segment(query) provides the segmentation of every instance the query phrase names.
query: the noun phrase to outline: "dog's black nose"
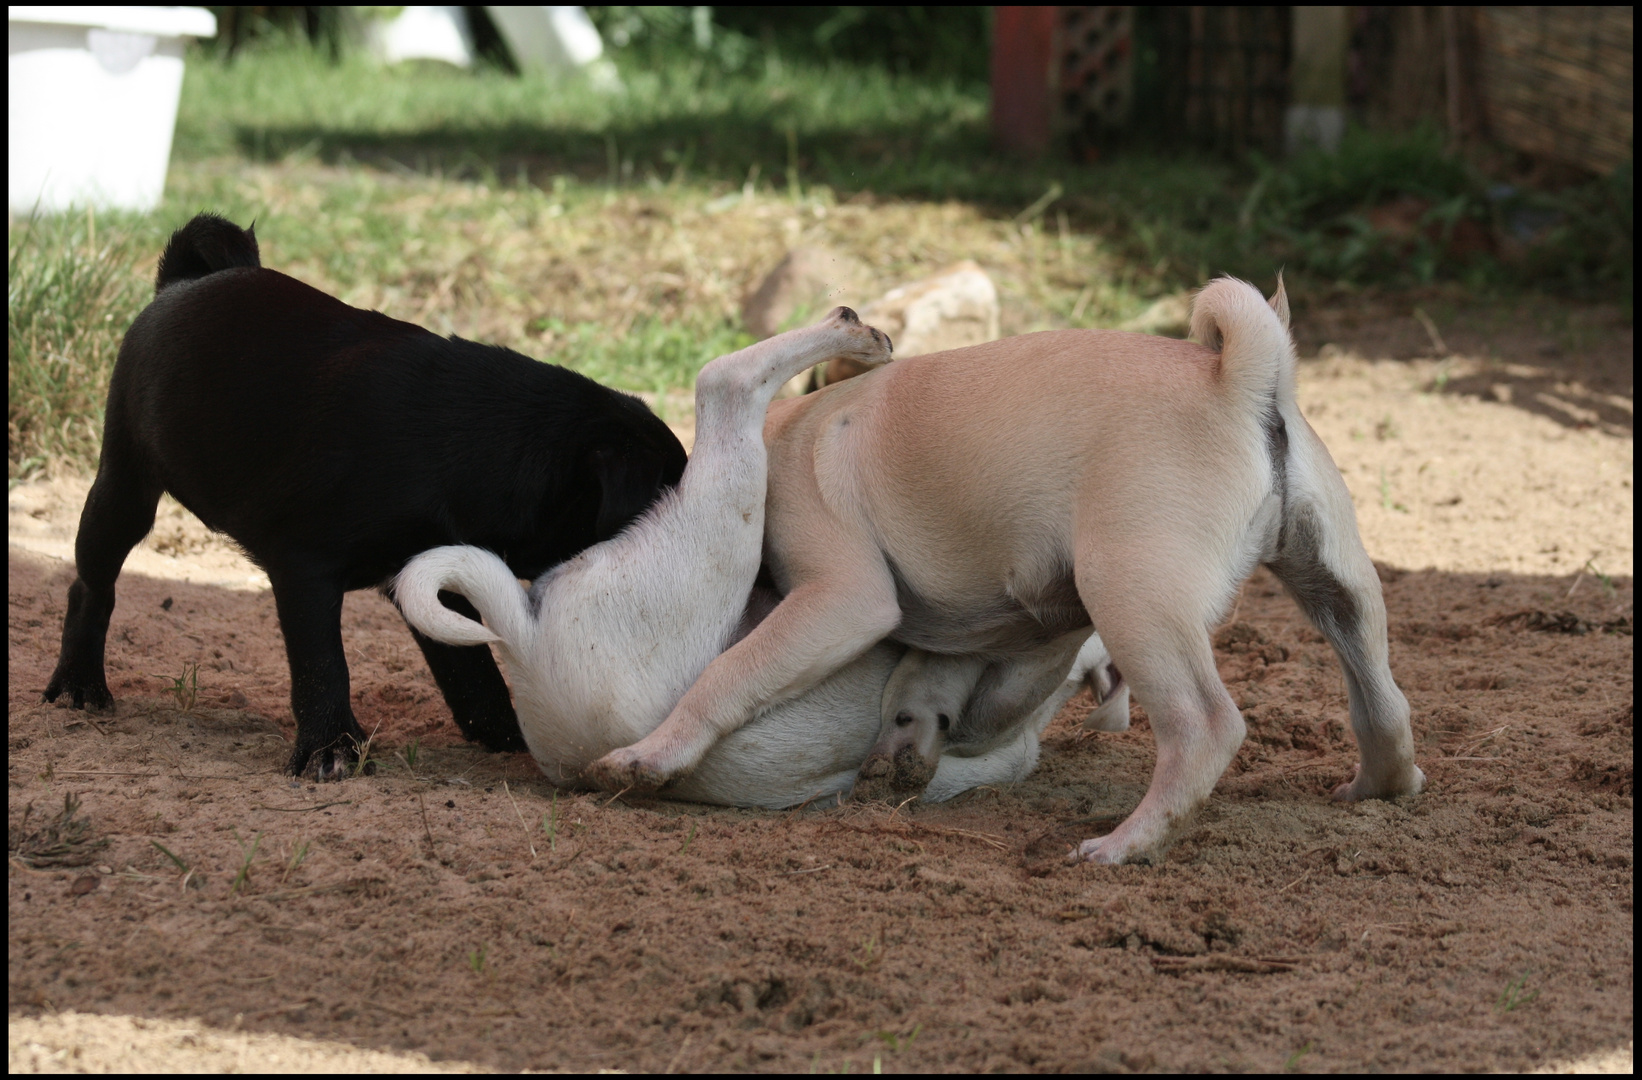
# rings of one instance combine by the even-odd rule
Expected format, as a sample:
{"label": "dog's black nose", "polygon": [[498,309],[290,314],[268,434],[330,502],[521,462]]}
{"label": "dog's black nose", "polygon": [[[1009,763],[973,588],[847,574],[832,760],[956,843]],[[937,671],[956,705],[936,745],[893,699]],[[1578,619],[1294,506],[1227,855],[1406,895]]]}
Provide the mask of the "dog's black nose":
{"label": "dog's black nose", "polygon": [[951,723],[949,715],[942,713],[937,715],[937,721],[939,730],[945,732],[949,730]]}
{"label": "dog's black nose", "polygon": [[914,718],[909,712],[901,712],[895,717],[895,722],[898,727],[905,727],[913,723]]}

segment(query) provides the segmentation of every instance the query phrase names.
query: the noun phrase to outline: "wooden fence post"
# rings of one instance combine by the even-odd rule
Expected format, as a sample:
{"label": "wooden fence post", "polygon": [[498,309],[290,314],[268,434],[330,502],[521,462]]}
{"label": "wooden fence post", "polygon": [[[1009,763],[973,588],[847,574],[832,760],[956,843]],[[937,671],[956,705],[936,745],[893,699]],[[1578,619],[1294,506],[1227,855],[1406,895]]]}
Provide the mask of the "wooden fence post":
{"label": "wooden fence post", "polygon": [[1037,157],[1047,151],[1052,135],[1055,73],[1054,44],[1058,12],[1057,7],[996,7],[991,58],[992,132],[998,148]]}

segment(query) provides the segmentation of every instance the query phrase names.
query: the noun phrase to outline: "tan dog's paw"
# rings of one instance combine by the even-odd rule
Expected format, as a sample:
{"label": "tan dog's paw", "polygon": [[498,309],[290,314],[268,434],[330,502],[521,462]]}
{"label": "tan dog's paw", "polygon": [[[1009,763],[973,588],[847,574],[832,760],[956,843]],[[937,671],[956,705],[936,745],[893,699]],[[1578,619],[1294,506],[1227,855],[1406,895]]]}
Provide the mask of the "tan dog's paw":
{"label": "tan dog's paw", "polygon": [[582,778],[602,789],[613,792],[627,791],[644,793],[657,790],[671,777],[634,747],[625,747],[611,752],[587,766]]}
{"label": "tan dog's paw", "polygon": [[1138,864],[1145,865],[1155,861],[1150,851],[1134,850],[1115,832],[1107,836],[1082,841],[1076,850],[1068,856],[1068,863],[1091,862],[1106,865]]}
{"label": "tan dog's paw", "polygon": [[1172,820],[1169,816],[1143,813],[1145,803],[1107,835],[1084,840],[1068,858],[1069,863],[1090,862],[1107,865],[1135,864],[1140,865],[1156,865],[1162,862],[1164,854],[1184,828],[1191,814],[1180,815]]}
{"label": "tan dog's paw", "polygon": [[1424,788],[1425,776],[1419,768],[1411,764],[1401,775],[1390,778],[1370,779],[1364,773],[1360,763],[1355,766],[1353,780],[1337,786],[1331,794],[1334,801],[1351,802],[1373,799],[1390,799],[1419,793]]}

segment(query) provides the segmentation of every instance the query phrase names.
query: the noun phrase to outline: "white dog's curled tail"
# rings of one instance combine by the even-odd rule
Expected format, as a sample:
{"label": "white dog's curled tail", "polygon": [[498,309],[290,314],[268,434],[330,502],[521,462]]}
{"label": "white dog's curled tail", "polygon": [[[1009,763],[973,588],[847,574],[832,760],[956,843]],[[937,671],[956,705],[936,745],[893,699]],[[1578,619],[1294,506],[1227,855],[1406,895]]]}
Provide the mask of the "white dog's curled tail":
{"label": "white dog's curled tail", "polygon": [[1206,346],[1221,352],[1221,376],[1226,386],[1252,410],[1262,413],[1276,405],[1295,406],[1297,358],[1289,328],[1289,305],[1280,273],[1276,293],[1267,301],[1252,284],[1228,277],[1214,279],[1194,297],[1190,335]]}
{"label": "white dog's curled tail", "polygon": [[[473,645],[500,641],[515,648],[525,642],[532,622],[526,593],[505,563],[490,551],[470,546],[447,546],[428,550],[409,561],[394,581],[393,594],[408,622],[431,638],[451,645]],[[445,607],[438,599],[440,589],[461,593],[477,608],[489,627]]]}

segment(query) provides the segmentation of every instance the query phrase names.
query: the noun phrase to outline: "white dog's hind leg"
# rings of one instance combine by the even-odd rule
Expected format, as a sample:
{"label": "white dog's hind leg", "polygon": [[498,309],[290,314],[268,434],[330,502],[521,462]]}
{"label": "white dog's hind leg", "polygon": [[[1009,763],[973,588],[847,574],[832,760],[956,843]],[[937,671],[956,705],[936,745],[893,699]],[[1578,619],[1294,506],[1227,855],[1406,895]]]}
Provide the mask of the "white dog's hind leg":
{"label": "white dog's hind leg", "polygon": [[[656,602],[682,609],[680,623],[714,624],[711,648],[720,649],[739,623],[760,562],[768,459],[762,438],[764,415],[776,391],[798,372],[840,355],[872,366],[890,361],[892,344],[882,332],[861,323],[854,311],[840,306],[815,326],[778,335],[706,364],[697,380],[698,443],[679,486],[675,514],[643,520],[630,533],[641,542],[639,557],[657,564],[646,585]],[[633,745],[608,752],[588,767],[586,777],[608,790],[650,789],[693,768],[716,740],[742,726],[759,708],[795,695],[864,651],[890,631],[899,617],[887,569],[877,583],[881,600],[871,603],[872,589],[858,579],[853,597],[845,590],[833,613],[814,616],[807,626],[796,625],[789,598],[740,641],[701,668],[689,664],[692,685],[657,727]],[[856,624],[852,629],[818,650],[810,639],[833,622]],[[725,673],[751,657],[765,679],[744,684]],[[685,604],[677,578],[680,573],[695,575],[686,588],[715,596]],[[711,589],[697,587],[710,575],[716,583]],[[646,598],[633,595],[634,608],[643,608]],[[878,554],[869,548],[862,556],[869,560]],[[705,640],[697,630],[683,632]],[[673,557],[661,557],[664,545]]]}
{"label": "white dog's hind leg", "polygon": [[1027,778],[1036,768],[1040,754],[1039,732],[1031,723],[1021,727],[1016,738],[984,754],[971,757],[946,754],[941,757],[933,777],[919,797],[920,801],[933,803],[944,802],[966,791],[982,786],[1015,783]]}
{"label": "white dog's hind leg", "polygon": [[[1127,685],[1115,673],[1110,657],[1098,634],[1090,634],[1062,685],[1031,713],[1021,725],[1019,737],[990,752],[970,758],[948,753],[942,756],[935,774],[920,799],[927,802],[942,802],[974,787],[1019,782],[1029,777],[1039,763],[1042,735],[1062,707],[1087,683],[1095,688],[1097,707],[1083,723],[1086,730],[1126,731],[1129,720],[1129,697]],[[1117,720],[1120,706],[1121,726]]]}
{"label": "white dog's hind leg", "polygon": [[980,675],[960,717],[955,720],[946,743],[946,749],[975,756],[1011,738],[1015,729],[1033,715],[1049,697],[1064,689],[1080,653],[1091,633],[1086,627],[1061,636],[1026,653],[990,663]]}
{"label": "white dog's hind leg", "polygon": [[1083,686],[1084,676],[1075,666],[1069,677],[1019,725],[1017,737],[981,755],[970,756],[948,753],[941,755],[934,775],[920,797],[923,802],[943,802],[965,791],[981,786],[1014,783],[1025,780],[1036,768],[1041,754],[1041,736],[1060,709]]}
{"label": "white dog's hind leg", "polygon": [[1086,731],[1120,732],[1128,730],[1130,723],[1130,697],[1128,685],[1112,660],[1098,633],[1091,635],[1078,654],[1068,679],[1086,683],[1091,687],[1096,707],[1083,719],[1082,726]]}

